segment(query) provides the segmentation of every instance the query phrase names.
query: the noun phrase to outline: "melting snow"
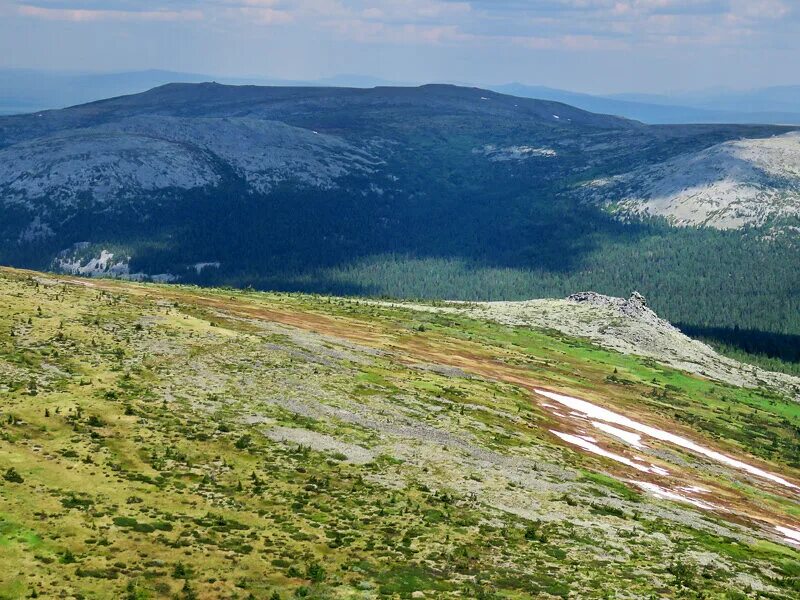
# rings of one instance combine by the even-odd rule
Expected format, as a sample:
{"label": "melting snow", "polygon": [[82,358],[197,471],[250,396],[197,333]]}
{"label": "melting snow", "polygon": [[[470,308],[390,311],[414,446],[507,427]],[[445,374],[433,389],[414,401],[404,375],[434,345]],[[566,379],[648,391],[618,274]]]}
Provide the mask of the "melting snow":
{"label": "melting snow", "polygon": [[702,446],[686,438],[640,423],[620,414],[579,399],[565,395],[537,389],[536,393],[571,409],[583,413],[586,417],[623,426],[627,428],[661,441],[668,442],[706,457],[715,461],[793,489],[800,490],[800,487],[773,473],[764,470],[721,453]]}
{"label": "melting snow", "polygon": [[782,526],[776,526],[776,529],[788,540],[794,543],[800,544],[800,530],[798,530]]}
{"label": "melting snow", "polygon": [[602,422],[593,421],[591,425],[637,448],[643,448],[644,446],[641,442],[641,435],[631,432],[623,430]]}
{"label": "melting snow", "polygon": [[596,444],[589,441],[583,437],[551,430],[552,433],[567,442],[582,448],[590,452],[621,463],[643,472],[655,472],[653,468],[645,465],[639,464],[626,457],[606,450]]}
{"label": "melting snow", "polygon": [[648,492],[657,498],[666,499],[676,501],[685,502],[704,509],[718,509],[716,505],[706,502],[702,500],[683,495],[652,483],[648,482],[632,481],[635,485]]}

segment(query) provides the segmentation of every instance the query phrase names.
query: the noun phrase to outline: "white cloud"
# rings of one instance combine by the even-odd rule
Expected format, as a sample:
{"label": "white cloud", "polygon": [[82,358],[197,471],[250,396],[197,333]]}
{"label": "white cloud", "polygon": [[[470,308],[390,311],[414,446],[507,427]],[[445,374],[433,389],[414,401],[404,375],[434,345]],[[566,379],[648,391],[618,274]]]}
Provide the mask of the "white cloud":
{"label": "white cloud", "polygon": [[313,36],[315,32],[364,43],[403,43],[437,45],[507,44],[531,49],[554,48],[573,50],[614,49],[683,44],[701,46],[735,44],[744,38],[768,40],[775,27],[786,29],[791,22],[797,23],[798,9],[794,1],[784,0],[542,0],[534,2],[522,0],[304,0],[103,0],[25,0],[17,6],[17,14],[31,18],[85,22],[110,20],[123,21],[211,21],[233,32],[244,26],[275,27],[294,23]]}
{"label": "white cloud", "polygon": [[204,13],[199,10],[151,10],[137,11],[76,8],[53,8],[22,4],[17,7],[17,13],[22,16],[50,20],[80,22],[115,21],[195,21],[204,19]]}

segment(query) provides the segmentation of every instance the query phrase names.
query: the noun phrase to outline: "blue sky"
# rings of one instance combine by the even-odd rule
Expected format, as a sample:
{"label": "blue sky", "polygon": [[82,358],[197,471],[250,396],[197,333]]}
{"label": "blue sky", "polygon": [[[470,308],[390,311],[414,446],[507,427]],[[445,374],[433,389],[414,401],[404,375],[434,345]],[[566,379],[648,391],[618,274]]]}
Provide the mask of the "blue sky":
{"label": "blue sky", "polygon": [[601,93],[627,91],[662,92],[723,86],[741,88],[800,83],[800,0],[384,0],[380,2],[361,0],[0,0],[0,67],[21,67],[112,71],[153,68],[226,75],[311,79],[343,73],[359,73],[402,82],[444,81],[495,84],[513,81]]}

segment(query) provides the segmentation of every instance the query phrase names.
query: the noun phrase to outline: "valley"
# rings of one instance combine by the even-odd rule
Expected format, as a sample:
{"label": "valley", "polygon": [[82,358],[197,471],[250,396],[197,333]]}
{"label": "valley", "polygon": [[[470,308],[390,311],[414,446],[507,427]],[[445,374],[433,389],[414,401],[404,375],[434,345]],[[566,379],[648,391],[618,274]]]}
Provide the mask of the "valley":
{"label": "valley", "polygon": [[661,315],[736,352],[746,351],[772,369],[794,370],[791,348],[800,332],[797,264],[800,259],[798,240],[797,137],[793,127],[766,125],[647,125],[623,118],[591,113],[563,104],[450,85],[356,88],[233,86],[207,83],[165,85],[146,92],[62,109],[0,118],[0,264],[92,276],[330,294],[480,301],[562,297],[586,289],[621,297],[638,288]]}

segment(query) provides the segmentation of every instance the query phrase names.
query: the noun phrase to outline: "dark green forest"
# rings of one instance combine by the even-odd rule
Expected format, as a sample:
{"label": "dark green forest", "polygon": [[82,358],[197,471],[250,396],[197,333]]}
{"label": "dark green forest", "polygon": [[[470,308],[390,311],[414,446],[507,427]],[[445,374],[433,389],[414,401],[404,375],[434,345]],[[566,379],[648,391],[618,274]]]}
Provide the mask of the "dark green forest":
{"label": "dark green forest", "polygon": [[[180,271],[184,282],[275,290],[425,299],[508,300],[566,296],[577,291],[590,290],[625,297],[635,289],[645,295],[653,309],[688,332],[726,349],[761,356],[763,365],[784,369],[780,361],[798,362],[800,327],[800,245],[790,238],[764,239],[762,232],[671,227],[657,220],[624,224],[602,211],[556,195],[520,195],[513,202],[499,194],[466,211],[439,205],[439,213],[423,202],[363,203],[344,193],[338,198],[311,194],[307,197],[270,196],[256,199],[232,192],[226,203],[196,197],[189,200],[192,210],[171,204],[172,213],[155,236],[149,221],[134,229],[135,214],[103,226],[102,234],[116,243],[99,245],[131,250],[133,272],[176,272],[176,265],[219,260],[220,269],[204,269],[199,275],[186,265]],[[76,221],[74,239],[84,239],[99,233]],[[40,269],[49,266],[17,255],[13,261]]]}
{"label": "dark green forest", "polygon": [[[295,189],[256,199],[232,187],[222,202],[218,193],[163,203],[158,228],[134,209],[98,225],[95,218],[73,218],[65,229],[72,240],[94,239],[96,251],[101,247],[130,252],[132,272],[181,274],[184,282],[210,286],[227,285],[257,289],[426,299],[509,300],[564,296],[586,289],[620,297],[639,290],[658,314],[734,356],[758,361],[765,367],[791,371],[797,365],[800,334],[800,244],[790,237],[765,238],[760,230],[730,231],[673,227],[657,220],[623,223],[598,208],[581,204],[557,192],[522,193],[509,197],[507,188],[472,200],[443,189],[435,204],[425,194],[413,199],[370,198],[370,203],[352,194],[299,194]],[[55,247],[25,247],[4,254],[4,263],[47,269],[52,265],[44,258],[59,250]],[[190,264],[218,260],[222,267],[195,273]]]}

